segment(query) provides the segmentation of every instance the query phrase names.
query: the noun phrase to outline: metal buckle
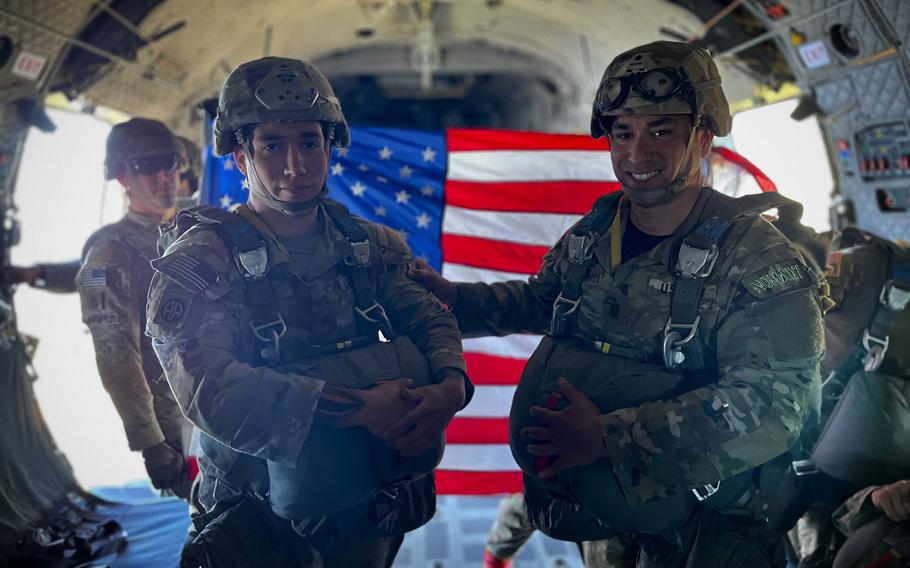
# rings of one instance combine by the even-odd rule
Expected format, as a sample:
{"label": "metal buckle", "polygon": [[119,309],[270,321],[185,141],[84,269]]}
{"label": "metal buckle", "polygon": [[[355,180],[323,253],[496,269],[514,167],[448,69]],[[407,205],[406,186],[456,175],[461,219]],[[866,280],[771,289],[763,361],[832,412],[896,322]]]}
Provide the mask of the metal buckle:
{"label": "metal buckle", "polygon": [[257,280],[265,275],[268,263],[268,255],[266,247],[263,243],[258,248],[247,251],[237,251],[237,255],[246,280]]}
{"label": "metal buckle", "polygon": [[[553,305],[550,330],[552,334],[557,335],[561,334],[563,330],[565,322],[565,318],[575,312],[580,304],[581,298],[574,300],[570,300],[564,297],[561,291]],[[565,306],[570,306],[567,310],[562,309]]]}
{"label": "metal buckle", "polygon": [[818,474],[820,471],[816,464],[810,459],[806,459],[802,460],[792,461],[791,466],[796,476],[799,477]]}
{"label": "metal buckle", "polygon": [[709,276],[713,269],[718,257],[718,250],[716,244],[707,249],[696,247],[685,242],[684,241],[680,247],[677,261],[676,270],[679,275],[688,278],[701,278]]}
{"label": "metal buckle", "polygon": [[882,305],[888,309],[895,312],[899,312],[905,309],[910,301],[910,289],[901,288],[894,284],[893,280],[888,280],[884,285],[881,292],[879,300]]}
{"label": "metal buckle", "polygon": [[370,262],[370,252],[369,241],[362,241],[358,242],[351,242],[352,250],[352,255],[344,259],[346,265],[362,268],[368,266]]}
{"label": "metal buckle", "polygon": [[867,352],[866,356],[862,359],[865,371],[870,372],[877,370],[880,366],[883,360],[885,354],[889,346],[889,337],[887,336],[883,339],[872,336],[869,332],[868,328],[863,331],[862,346]]}
{"label": "metal buckle", "polygon": [[568,256],[571,261],[577,264],[583,264],[592,258],[592,246],[595,240],[589,235],[582,235],[570,234],[568,244]]}
{"label": "metal buckle", "polygon": [[[355,307],[355,312],[371,324],[379,325],[391,333],[392,325],[382,305],[375,301],[372,305],[365,310]],[[374,318],[369,315],[373,311],[378,311],[378,316]]]}
{"label": "metal buckle", "polygon": [[[700,314],[692,324],[677,324],[672,322],[672,318],[669,318],[664,329],[664,339],[662,345],[662,350],[664,365],[669,370],[674,370],[685,361],[685,355],[680,348],[692,340],[698,331],[698,326],[700,322]],[[684,335],[680,330],[687,333]]]}
{"label": "metal buckle", "polygon": [[[693,488],[691,491],[695,496],[698,501],[702,502],[706,500],[716,493],[719,489],[721,482],[719,481],[714,484],[707,484],[700,488]],[[704,494],[700,493],[703,489]]]}
{"label": "metal buckle", "polygon": [[[267,347],[262,350],[262,356],[269,361],[272,365],[276,365],[280,358],[280,340],[287,331],[286,323],[281,314],[277,314],[277,319],[271,322],[257,326],[250,322],[250,326],[256,338],[265,343],[271,344],[271,348]],[[265,336],[262,332],[267,330],[270,333]]]}

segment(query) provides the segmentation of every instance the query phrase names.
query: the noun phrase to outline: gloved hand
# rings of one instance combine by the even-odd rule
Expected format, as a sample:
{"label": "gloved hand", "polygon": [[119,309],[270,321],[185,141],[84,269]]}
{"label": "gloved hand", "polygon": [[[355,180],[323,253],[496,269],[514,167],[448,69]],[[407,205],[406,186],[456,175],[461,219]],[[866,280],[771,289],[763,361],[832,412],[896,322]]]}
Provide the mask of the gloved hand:
{"label": "gloved hand", "polygon": [[359,408],[336,418],[334,424],[338,427],[345,427],[362,426],[375,436],[384,439],[383,434],[388,426],[413,409],[417,404],[401,395],[401,391],[406,391],[414,382],[409,379],[397,379],[382,382],[371,388],[351,391],[363,403]]}
{"label": "gloved hand", "polygon": [[186,464],[184,456],[174,448],[165,442],[161,442],[142,451],[146,470],[155,488],[171,490],[178,494],[185,493],[188,485],[187,481]]}

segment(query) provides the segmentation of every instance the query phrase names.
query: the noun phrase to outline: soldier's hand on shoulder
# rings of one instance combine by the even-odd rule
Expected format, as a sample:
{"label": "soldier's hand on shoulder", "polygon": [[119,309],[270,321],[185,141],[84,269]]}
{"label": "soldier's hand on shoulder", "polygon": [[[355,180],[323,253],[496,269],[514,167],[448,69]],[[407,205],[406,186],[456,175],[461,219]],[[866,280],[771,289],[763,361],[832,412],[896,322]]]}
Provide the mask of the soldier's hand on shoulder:
{"label": "soldier's hand on shoulder", "polygon": [[891,520],[895,522],[902,522],[910,519],[910,480],[902,480],[879,488],[872,492],[871,497],[873,505],[884,513]]}
{"label": "soldier's hand on shoulder", "polygon": [[420,259],[415,259],[408,267],[407,275],[411,279],[421,283],[443,303],[449,306],[453,306],[457,302],[458,296],[458,292],[456,284],[448,280],[424,261]]}
{"label": "soldier's hand on shoulder", "polygon": [[186,473],[186,464],[183,454],[165,442],[161,442],[142,451],[146,470],[154,487],[160,489],[174,489],[185,485]]}
{"label": "soldier's hand on shoulder", "polygon": [[390,425],[383,437],[390,441],[389,445],[405,457],[413,457],[424,453],[433,447],[454,415],[463,405],[465,398],[465,382],[462,376],[450,375],[440,383],[402,391],[402,397],[416,404],[415,408]]}
{"label": "soldier's hand on shoulder", "polygon": [[561,394],[569,401],[569,405],[560,410],[553,410],[538,406],[532,407],[529,412],[542,426],[523,428],[522,435],[537,442],[529,444],[527,448],[530,454],[542,456],[554,456],[554,460],[538,472],[539,478],[546,479],[569,467],[587,465],[607,457],[599,419],[600,411],[589,398],[565,379],[560,377],[558,384]]}

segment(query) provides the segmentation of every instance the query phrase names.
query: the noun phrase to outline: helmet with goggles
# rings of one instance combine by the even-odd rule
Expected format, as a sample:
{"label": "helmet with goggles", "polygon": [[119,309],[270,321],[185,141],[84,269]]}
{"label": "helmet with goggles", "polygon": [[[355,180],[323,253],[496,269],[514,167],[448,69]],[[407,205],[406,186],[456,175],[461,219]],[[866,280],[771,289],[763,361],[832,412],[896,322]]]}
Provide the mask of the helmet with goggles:
{"label": "helmet with goggles", "polygon": [[596,139],[609,133],[613,117],[627,115],[671,115],[684,114],[693,116],[693,124],[707,126],[716,136],[725,136],[730,132],[732,121],[728,104],[721,87],[721,78],[712,57],[706,50],[687,43],[658,41],[635,48],[619,55],[608,66],[603,76],[594,101],[591,123],[591,135]]}
{"label": "helmet with goggles", "polygon": [[268,122],[316,121],[328,124],[334,146],[345,147],[350,143],[350,133],[339,102],[325,76],[314,65],[298,60],[275,57],[265,57],[241,65],[232,71],[226,79],[220,95],[214,128],[215,150],[217,155],[226,155],[241,143],[243,127]]}
{"label": "helmet with goggles", "polygon": [[180,151],[175,137],[164,124],[156,120],[144,118],[134,118],[126,122],[115,125],[107,138],[104,168],[105,178],[109,180],[124,174],[127,170],[142,174],[154,175],[160,171],[174,171],[178,165]]}

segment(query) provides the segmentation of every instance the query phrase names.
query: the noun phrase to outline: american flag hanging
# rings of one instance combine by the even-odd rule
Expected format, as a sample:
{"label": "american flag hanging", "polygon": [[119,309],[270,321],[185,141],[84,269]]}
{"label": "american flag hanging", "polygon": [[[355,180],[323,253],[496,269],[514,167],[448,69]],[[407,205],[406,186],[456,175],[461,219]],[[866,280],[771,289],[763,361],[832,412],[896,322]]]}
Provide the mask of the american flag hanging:
{"label": "american flag hanging", "polygon": [[[452,281],[489,282],[524,278],[538,271],[542,256],[577,219],[603,194],[620,189],[611,166],[608,143],[585,136],[494,130],[454,129],[444,132],[425,132],[382,128],[353,128],[351,147],[335,151],[328,177],[330,197],[347,205],[352,213],[400,231],[417,257],[423,258]],[[436,476],[439,494],[489,494],[521,491],[521,477],[508,446],[508,415],[512,397],[525,363],[539,341],[539,336],[516,335],[464,340],[468,372],[477,389],[473,401],[453,419],[446,433],[447,447]],[[201,202],[228,207],[247,200],[247,187],[231,157],[217,158],[208,153]],[[736,153],[724,148],[711,157],[713,171],[733,171],[737,180],[747,171],[756,190],[773,190],[773,185],[760,171]]]}

